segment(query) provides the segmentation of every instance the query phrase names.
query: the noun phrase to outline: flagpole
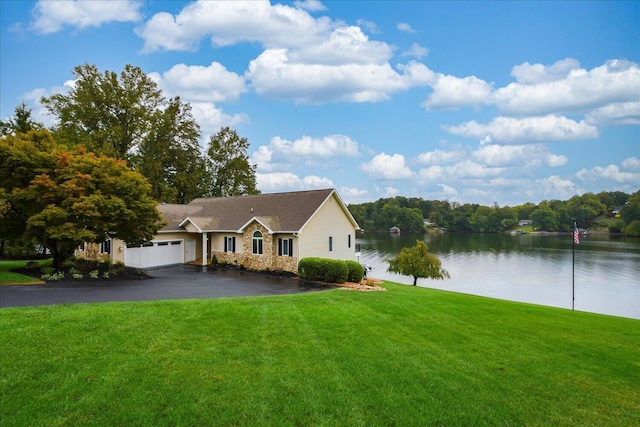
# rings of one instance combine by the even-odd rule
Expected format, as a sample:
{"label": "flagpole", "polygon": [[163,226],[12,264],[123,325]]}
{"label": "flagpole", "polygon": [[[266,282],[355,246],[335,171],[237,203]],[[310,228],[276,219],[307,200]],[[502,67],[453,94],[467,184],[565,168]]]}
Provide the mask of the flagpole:
{"label": "flagpole", "polygon": [[576,238],[575,234],[577,229],[576,223],[574,218],[572,218],[574,225],[574,229],[572,233],[572,311],[574,310],[575,302],[575,244]]}
{"label": "flagpole", "polygon": [[[572,235],[572,310],[574,310],[575,300],[575,240]],[[571,233],[574,234],[575,232]]]}

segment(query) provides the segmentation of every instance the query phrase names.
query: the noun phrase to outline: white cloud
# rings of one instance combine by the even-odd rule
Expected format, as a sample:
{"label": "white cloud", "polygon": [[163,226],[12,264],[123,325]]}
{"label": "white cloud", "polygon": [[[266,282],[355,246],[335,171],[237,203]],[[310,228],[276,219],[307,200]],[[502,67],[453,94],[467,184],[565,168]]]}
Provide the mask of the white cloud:
{"label": "white cloud", "polygon": [[558,155],[551,153],[550,153],[546,156],[545,160],[546,164],[551,167],[559,167],[563,166],[568,162],[568,158],[566,156],[562,155]]}
{"label": "white cloud", "polygon": [[598,126],[636,125],[640,124],[640,101],[635,102],[629,102],[612,104],[596,109],[587,114],[585,120],[586,123]]}
{"label": "white cloud", "polygon": [[339,157],[358,157],[360,154],[358,150],[358,143],[343,135],[332,135],[321,138],[313,138],[308,136],[304,136],[297,140],[292,142],[278,137],[273,138],[271,142],[271,147],[276,151],[287,155],[288,156],[299,158],[304,157],[324,158]]}
{"label": "white cloud", "polygon": [[361,170],[373,178],[383,180],[399,180],[411,178],[414,174],[407,165],[404,156],[400,154],[394,154],[390,156],[384,153],[376,155],[371,161],[360,165]]}
{"label": "white cloud", "polygon": [[629,157],[631,158],[624,159],[621,164],[623,169],[633,171],[640,171],[640,159],[639,159],[635,157]]}
{"label": "white cloud", "polygon": [[311,175],[301,178],[297,175],[292,173],[287,172],[285,173],[256,173],[256,179],[257,187],[263,192],[285,191],[302,190],[325,188],[333,188],[334,184],[332,180],[328,178]]}
{"label": "white cloud", "polygon": [[386,62],[379,64],[359,64],[355,63],[339,65],[297,63],[290,60],[288,52],[284,49],[268,49],[251,62],[246,77],[250,79],[253,87],[258,94],[271,98],[293,100],[300,103],[344,102],[373,102],[388,99],[391,93],[408,89],[414,86],[423,85],[431,76],[431,71],[422,64],[410,63],[400,68],[403,73],[399,74]]}
{"label": "white cloud", "polygon": [[437,149],[435,150],[419,154],[418,161],[422,164],[436,164],[456,162],[462,160],[469,154],[465,151],[460,149],[455,149],[451,151]]}
{"label": "white cloud", "polygon": [[420,59],[427,56],[429,52],[429,49],[421,46],[417,43],[413,43],[410,48],[406,51],[402,52],[401,56],[412,56],[418,58],[416,59]]}
{"label": "white cloud", "polygon": [[398,194],[400,190],[394,187],[388,186],[383,189],[385,195],[389,197],[392,196],[394,196]]}
{"label": "white cloud", "polygon": [[109,22],[138,22],[142,17],[139,10],[142,6],[141,2],[132,0],[109,1],[103,0],[82,1],[78,0],[39,0],[33,10],[34,19],[29,28],[44,34],[54,33],[61,30],[63,26],[67,25],[79,28],[97,27]]}
{"label": "white cloud", "polygon": [[247,91],[244,78],[232,72],[227,71],[225,67],[217,62],[212,62],[209,66],[205,66],[178,64],[162,74],[150,72],[149,77],[156,82],[166,95],[173,96],[179,95],[184,101],[218,102],[238,100],[239,96]]}
{"label": "white cloud", "polygon": [[294,1],[294,5],[298,8],[307,10],[312,12],[323,11],[328,9],[323,5],[321,1],[317,0],[301,0],[303,1],[297,0],[299,1]]}
{"label": "white cloud", "polygon": [[367,195],[369,191],[356,188],[348,187],[341,187],[340,191],[340,195],[346,200],[356,199],[366,195]]}
{"label": "white cloud", "polygon": [[136,29],[136,33],[144,40],[144,52],[152,52],[158,50],[195,50],[203,37],[210,37],[213,46],[225,46],[244,41],[261,43],[264,47],[281,47],[310,46],[322,41],[335,24],[327,18],[314,19],[306,10],[280,4],[271,5],[269,1],[205,1],[201,0],[185,6],[176,16],[165,12],[158,13]]}
{"label": "white cloud", "polygon": [[330,135],[320,138],[315,138],[304,136],[294,141],[290,141],[279,137],[272,138],[269,145],[261,145],[251,156],[253,163],[257,165],[257,170],[266,172],[289,169],[296,165],[301,165],[319,167],[330,167],[330,163],[326,163],[328,159],[343,158],[354,158],[360,155],[358,143],[343,135]]}
{"label": "white cloud", "polygon": [[416,33],[417,31],[412,28],[410,24],[406,23],[401,23],[397,24],[397,29],[403,32],[412,33]]}
{"label": "white cloud", "polygon": [[385,43],[377,41],[371,41],[358,26],[344,26],[336,29],[328,35],[326,39],[321,42],[298,49],[290,49],[287,53],[288,60],[294,63],[334,65],[348,64],[382,64],[393,56],[391,47]]}
{"label": "white cloud", "polygon": [[570,72],[573,70],[579,69],[580,65],[578,61],[572,58],[568,58],[557,62],[550,66],[546,66],[542,64],[531,64],[527,62],[513,67],[511,74],[519,83],[528,85],[548,82],[553,81],[561,80],[569,76]]}
{"label": "white cloud", "polygon": [[540,199],[556,199],[565,200],[577,194],[581,193],[580,189],[569,179],[564,179],[557,175],[552,176],[536,180],[534,186],[539,187],[534,190]]}
{"label": "white cloud", "polygon": [[357,25],[365,29],[370,33],[375,34],[379,33],[379,30],[377,26],[374,22],[362,19],[358,19],[357,21]]}
{"label": "white cloud", "polygon": [[[584,181],[597,181],[602,179],[612,181],[617,184],[626,185],[622,189],[632,192],[638,191],[638,184],[640,181],[640,170],[635,163],[639,159],[631,158],[626,160],[623,162],[623,170],[616,165],[611,164],[605,167],[597,166],[591,169],[583,169],[576,173],[577,177]],[[628,171],[624,169],[629,169]]]}
{"label": "white cloud", "polygon": [[492,85],[474,76],[460,78],[449,75],[437,74],[437,78],[430,85],[433,89],[433,93],[429,95],[427,99],[422,105],[425,109],[454,109],[465,106],[474,105],[486,102],[490,99],[492,92]]}
{"label": "white cloud", "polygon": [[445,167],[445,175],[461,179],[466,179],[470,178],[475,179],[482,179],[499,176],[505,173],[507,169],[504,167],[500,167],[486,166],[470,160],[465,160],[454,165]]}
{"label": "white cloud", "polygon": [[227,126],[232,128],[241,123],[249,123],[249,118],[244,114],[227,115],[222,109],[217,107],[213,103],[197,102],[191,102],[192,112],[194,118],[201,128],[202,134],[206,142],[208,142],[208,136],[215,134],[223,127]]}
{"label": "white cloud", "polygon": [[488,124],[480,124],[475,121],[466,122],[458,126],[443,126],[444,130],[453,134],[471,138],[476,138],[484,144],[501,142],[506,143],[516,143],[562,141],[581,139],[591,139],[599,137],[599,133],[597,128],[588,124],[583,121],[577,122],[562,116],[547,115],[540,117],[514,118],[501,116],[494,119]]}
{"label": "white cloud", "polygon": [[567,156],[551,154],[546,146],[539,144],[517,145],[507,145],[505,146],[492,144],[482,146],[472,154],[472,158],[476,161],[488,167],[523,167],[527,168],[540,166],[543,162],[549,166],[556,167],[564,165],[568,161]]}
{"label": "white cloud", "polygon": [[624,60],[609,60],[603,65],[589,71],[576,67],[577,63],[572,60],[565,60],[557,63],[547,69],[543,66],[538,66],[538,70],[534,73],[536,67],[525,64],[514,68],[514,73],[519,81],[498,89],[493,93],[492,100],[503,113],[517,115],[543,115],[553,113],[584,113],[594,109],[617,103],[636,102],[640,96],[640,65]]}
{"label": "white cloud", "polygon": [[433,182],[437,181],[441,179],[445,176],[445,168],[439,165],[434,165],[427,168],[420,169],[418,173],[418,178],[422,183],[429,182]]}
{"label": "white cloud", "polygon": [[[245,76],[255,92],[268,98],[315,104],[327,102],[374,102],[388,99],[392,93],[427,84],[434,78],[434,73],[422,64],[412,62],[392,67],[389,62],[393,56],[394,47],[384,42],[369,39],[360,27],[352,26],[324,17],[316,19],[305,10],[287,5],[253,1],[216,2],[198,1],[185,7],[176,15],[158,13],[136,29],[137,34],[144,39],[146,52],[158,50],[195,50],[203,38],[210,37],[213,46],[225,46],[242,42],[258,43],[266,49],[251,61]],[[415,44],[411,52],[414,56],[423,56],[427,51]]]}
{"label": "white cloud", "polygon": [[440,193],[442,196],[442,198],[447,199],[451,197],[454,197],[458,195],[458,191],[453,187],[443,184],[437,184],[440,189]]}

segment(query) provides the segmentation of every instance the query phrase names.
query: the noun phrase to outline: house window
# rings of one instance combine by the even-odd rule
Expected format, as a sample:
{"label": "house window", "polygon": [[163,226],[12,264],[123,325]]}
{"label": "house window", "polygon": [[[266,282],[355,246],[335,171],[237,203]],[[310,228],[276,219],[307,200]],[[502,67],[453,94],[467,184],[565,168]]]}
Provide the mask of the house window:
{"label": "house window", "polygon": [[351,236],[349,233],[348,238],[348,248],[351,248]]}
{"label": "house window", "polygon": [[234,237],[225,237],[224,245],[224,252],[235,252],[236,250],[236,238]]}
{"label": "house window", "polygon": [[284,239],[280,238],[279,240],[278,238],[278,255],[283,256],[293,256],[293,239]]}
{"label": "house window", "polygon": [[333,241],[332,236],[329,236],[329,251],[331,252],[333,249]]}
{"label": "house window", "polygon": [[259,231],[255,231],[252,240],[253,254],[259,255],[263,254],[263,240],[262,233]]}

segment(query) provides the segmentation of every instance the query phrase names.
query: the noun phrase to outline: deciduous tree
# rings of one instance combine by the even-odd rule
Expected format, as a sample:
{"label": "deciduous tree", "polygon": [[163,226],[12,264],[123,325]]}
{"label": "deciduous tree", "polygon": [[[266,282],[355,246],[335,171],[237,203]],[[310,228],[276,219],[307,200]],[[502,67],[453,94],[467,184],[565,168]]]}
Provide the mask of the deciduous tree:
{"label": "deciduous tree", "polygon": [[[82,145],[70,150],[64,146],[56,144],[46,130],[28,134],[24,137],[11,137],[0,139],[0,152],[4,161],[0,173],[0,181],[8,208],[3,217],[3,226],[0,231],[5,239],[9,235],[32,239],[51,251],[55,266],[60,267],[81,242],[100,242],[112,237],[119,237],[129,244],[139,244],[151,239],[161,226],[159,213],[156,208],[156,202],[149,196],[150,186],[142,175],[130,169],[123,160],[87,153]],[[14,177],[12,171],[18,172]]]}
{"label": "deciduous tree", "polygon": [[204,159],[199,146],[200,129],[191,113],[191,108],[177,97],[167,100],[155,82],[138,67],[127,65],[119,75],[111,71],[100,72],[95,65],[84,64],[75,68],[73,73],[75,81],[67,94],[56,94],[48,98],[42,98],[42,104],[59,120],[53,130],[57,140],[72,146],[82,144],[90,151],[126,160],[132,168],[139,171],[148,178],[152,187],[152,195],[160,201],[175,203],[185,203],[203,195],[205,186],[204,175]]}
{"label": "deciduous tree", "polygon": [[437,256],[429,252],[429,249],[425,242],[418,240],[415,246],[410,248],[406,247],[402,249],[400,253],[394,259],[388,260],[389,265],[388,270],[390,272],[410,276],[414,279],[413,284],[415,287],[418,278],[424,278],[441,279],[450,278],[449,273],[441,267],[441,262]]}
{"label": "deciduous tree", "polygon": [[223,197],[240,195],[259,194],[256,183],[255,166],[250,164],[247,153],[249,144],[246,138],[240,138],[236,131],[224,126],[217,134],[211,136],[207,152],[209,159],[209,195],[215,197]]}
{"label": "deciduous tree", "polygon": [[198,197],[202,197],[206,192],[206,161],[198,141],[200,133],[199,128],[191,114],[191,108],[189,104],[182,103],[178,97],[169,100],[167,107],[162,111],[154,113],[149,133],[139,145],[136,155],[131,159],[137,170],[147,178],[152,186],[152,195],[156,200],[171,203],[187,203]]}

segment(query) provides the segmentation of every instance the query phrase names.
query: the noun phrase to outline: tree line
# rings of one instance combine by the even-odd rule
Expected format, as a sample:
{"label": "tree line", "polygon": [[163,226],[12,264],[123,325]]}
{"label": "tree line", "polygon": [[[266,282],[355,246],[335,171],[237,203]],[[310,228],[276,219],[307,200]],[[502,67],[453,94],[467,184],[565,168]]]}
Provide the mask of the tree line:
{"label": "tree line", "polygon": [[162,225],[156,205],[160,203],[187,203],[198,197],[221,197],[259,193],[256,184],[255,165],[249,164],[247,139],[239,137],[235,130],[225,127],[210,137],[206,148],[200,147],[201,130],[192,115],[190,105],[181,101],[179,97],[166,98],[155,82],[139,68],[127,65],[120,74],[110,71],[100,72],[94,65],[84,64],[73,69],[74,81],[68,92],[41,98],[41,103],[56,120],[50,129],[32,118],[32,112],[23,102],[16,107],[14,116],[0,123],[0,256],[4,255],[7,242],[13,253],[32,253],[34,248],[46,249],[53,256],[55,265],[59,268],[81,242],[101,242],[117,236],[132,246],[151,240]]}
{"label": "tree line", "polygon": [[[520,220],[531,220],[534,229],[552,232],[568,232],[573,230],[575,224],[579,228],[588,228],[596,224],[598,218],[609,217],[605,225],[613,232],[621,232],[629,235],[640,236],[640,190],[630,195],[620,191],[593,193],[588,193],[565,200],[544,200],[538,204],[530,203],[511,207],[494,205],[490,206],[406,197],[382,198],[374,202],[358,204],[350,204],[348,208],[360,226],[366,231],[386,231],[395,226],[406,232],[422,232],[426,230],[425,220],[429,221],[430,225],[454,232],[474,232],[491,233],[508,231],[518,227]],[[617,218],[612,214],[613,209],[623,206]]]}
{"label": "tree line", "polygon": [[[184,102],[178,97],[166,98],[157,84],[138,67],[128,65],[118,74],[112,71],[100,72],[95,65],[85,64],[74,68],[72,86],[68,92],[41,98],[41,103],[56,120],[55,125],[48,129],[55,141],[72,149],[78,145],[95,154],[124,160],[131,169],[143,175],[151,186],[150,196],[159,202],[185,204],[198,197],[223,197],[232,195],[257,194],[255,166],[249,163],[247,138],[240,138],[235,130],[223,126],[217,134],[211,136],[205,149],[200,144],[201,130],[192,113],[190,104]],[[2,135],[15,135],[45,128],[33,119],[30,111],[23,102],[15,108],[15,116],[0,124]]]}

